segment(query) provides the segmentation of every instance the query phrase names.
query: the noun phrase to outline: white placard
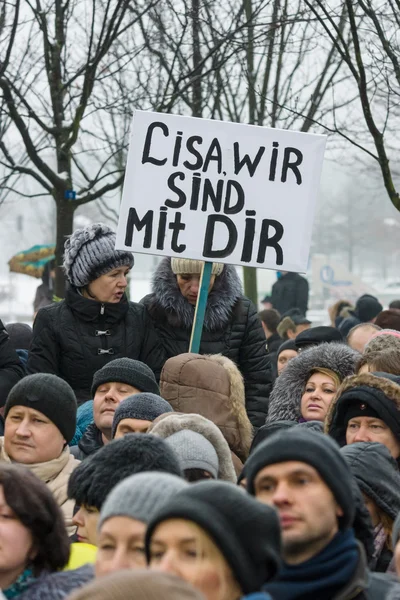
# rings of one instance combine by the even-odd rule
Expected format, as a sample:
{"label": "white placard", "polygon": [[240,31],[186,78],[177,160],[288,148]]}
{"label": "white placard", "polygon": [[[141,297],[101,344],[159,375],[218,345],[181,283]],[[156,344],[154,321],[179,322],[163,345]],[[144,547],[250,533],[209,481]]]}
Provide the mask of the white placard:
{"label": "white placard", "polygon": [[179,257],[303,273],[307,266],[315,208],[327,136],[301,133],[234,123],[140,111],[135,111],[133,122],[117,235],[116,248],[141,253]]}

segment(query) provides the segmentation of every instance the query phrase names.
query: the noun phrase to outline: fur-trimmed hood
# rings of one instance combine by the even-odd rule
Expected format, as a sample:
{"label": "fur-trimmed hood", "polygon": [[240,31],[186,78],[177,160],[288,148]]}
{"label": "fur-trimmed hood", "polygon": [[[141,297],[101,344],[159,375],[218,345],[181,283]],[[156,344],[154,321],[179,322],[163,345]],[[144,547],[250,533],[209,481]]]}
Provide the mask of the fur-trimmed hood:
{"label": "fur-trimmed hood", "polygon": [[[166,321],[170,326],[188,329],[192,329],[195,307],[188,302],[181,293],[177,284],[176,276],[171,269],[171,258],[163,258],[153,275],[152,282],[152,293],[143,300],[152,318]],[[240,280],[234,266],[225,265],[221,275],[216,277],[214,285],[208,297],[207,305],[204,322],[204,329],[211,332],[223,329],[231,318],[236,303],[243,294]]]}
{"label": "fur-trimmed hood", "polygon": [[[343,382],[329,408],[325,423],[325,432],[335,439],[341,446],[345,445],[345,433],[344,414],[342,397],[344,393],[358,387],[369,387],[378,390],[384,394],[388,401],[393,403],[396,409],[400,412],[400,386],[389,379],[366,373],[349,377]],[[399,425],[400,423],[400,413],[399,415]]]}
{"label": "fur-trimmed hood", "polygon": [[219,479],[235,483],[237,478],[232,461],[231,454],[228,444],[217,426],[209,420],[197,414],[168,413],[157,418],[149,428],[148,433],[159,437],[165,439],[177,432],[183,430],[191,430],[204,436],[213,446],[218,456],[219,464],[219,470],[218,477]]}
{"label": "fur-trimmed hood", "polygon": [[162,371],[160,381],[160,392],[163,398],[168,401],[176,412],[185,413],[197,413],[210,420],[218,426],[232,450],[244,463],[248,456],[253,435],[253,429],[246,412],[245,399],[245,390],[243,378],[235,363],[228,358],[219,354],[211,355],[202,355],[191,353],[184,353],[167,360]]}
{"label": "fur-trimmed hood", "polygon": [[286,368],[276,381],[271,395],[266,423],[281,420],[289,420],[298,421],[301,416],[300,405],[305,386],[312,370],[319,367],[329,369],[335,372],[341,381],[354,373],[356,363],[360,355],[345,344],[337,343],[324,343],[320,345],[303,350],[298,356],[291,360]]}

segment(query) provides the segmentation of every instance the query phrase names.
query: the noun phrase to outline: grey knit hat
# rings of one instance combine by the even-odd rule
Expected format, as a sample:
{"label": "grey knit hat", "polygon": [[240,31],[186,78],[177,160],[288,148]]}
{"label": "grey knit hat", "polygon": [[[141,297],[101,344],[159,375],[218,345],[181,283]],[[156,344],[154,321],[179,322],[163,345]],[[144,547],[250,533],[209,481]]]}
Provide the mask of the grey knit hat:
{"label": "grey knit hat", "polygon": [[112,429],[112,438],[114,438],[118,425],[123,419],[137,419],[147,421],[153,421],[159,416],[165,413],[173,412],[171,405],[159,395],[151,393],[145,392],[132,395],[123,400],[117,408],[114,414]]}
{"label": "grey knit hat", "polygon": [[68,444],[74,436],[76,427],[77,401],[71,386],[65,381],[56,375],[45,373],[37,373],[25,377],[18,382],[11,390],[8,396],[5,406],[4,418],[6,419],[8,413],[13,406],[24,406],[38,411],[44,414],[60,431]]}
{"label": "grey knit hat", "polygon": [[191,469],[201,469],[206,471],[211,474],[214,479],[218,479],[219,462],[217,453],[213,445],[202,435],[194,431],[188,429],[179,431],[167,438],[166,441],[175,452],[181,464],[182,470]]}
{"label": "grey knit hat", "polygon": [[119,516],[125,516],[143,522],[147,524],[172,496],[179,491],[189,485],[185,480],[175,475],[159,472],[143,472],[128,477],[119,483],[111,492],[107,498],[101,510],[98,526],[98,530],[106,520],[112,517]]}
{"label": "grey knit hat", "polygon": [[78,288],[84,287],[102,275],[112,270],[122,266],[127,266],[132,267],[134,263],[134,259],[132,253],[115,249],[116,234],[107,226],[100,223],[96,223],[85,228],[76,230],[65,242],[64,258],[63,267],[68,280],[72,285]]}
{"label": "grey knit hat", "polygon": [[149,392],[158,395],[160,390],[153,371],[143,362],[125,357],[111,361],[105,365],[94,374],[91,392],[93,397],[98,387],[104,383],[115,382],[124,383],[132,386],[143,392]]}

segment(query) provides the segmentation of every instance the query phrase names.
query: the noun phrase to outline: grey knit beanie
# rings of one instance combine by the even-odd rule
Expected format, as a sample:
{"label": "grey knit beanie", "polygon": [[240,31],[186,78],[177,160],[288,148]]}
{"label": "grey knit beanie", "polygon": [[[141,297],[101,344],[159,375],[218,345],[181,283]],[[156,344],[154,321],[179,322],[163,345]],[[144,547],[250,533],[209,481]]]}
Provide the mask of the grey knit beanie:
{"label": "grey knit beanie", "polygon": [[5,405],[4,418],[6,419],[9,411],[14,406],[25,406],[43,413],[60,431],[67,443],[71,441],[74,436],[76,427],[77,401],[74,393],[71,387],[66,381],[55,375],[47,373],[37,373],[25,377],[18,382],[11,390],[9,394]]}
{"label": "grey knit beanie", "polygon": [[210,473],[214,479],[218,479],[219,462],[217,453],[213,445],[202,435],[194,431],[188,429],[176,432],[165,440],[174,451],[179,459],[182,469],[183,470],[194,468],[204,470]]}
{"label": "grey knit beanie", "polygon": [[159,472],[143,472],[128,477],[119,483],[111,492],[107,498],[101,510],[98,526],[98,530],[106,520],[112,517],[119,516],[125,516],[143,522],[147,524],[172,496],[179,491],[189,485],[185,480],[175,475]]}
{"label": "grey knit beanie", "polygon": [[76,230],[65,242],[64,259],[63,265],[68,281],[74,286],[78,288],[84,287],[102,275],[112,270],[122,266],[127,266],[132,267],[134,263],[134,259],[132,253],[115,249],[116,234],[108,227],[100,223],[96,223],[85,228]]}
{"label": "grey knit beanie", "polygon": [[118,425],[123,419],[137,419],[147,421],[154,421],[159,416],[165,413],[173,412],[173,409],[169,403],[157,394],[144,392],[132,395],[123,400],[117,408],[114,414],[112,429],[112,438],[114,438]]}
{"label": "grey knit beanie", "polygon": [[133,386],[142,392],[149,392],[158,395],[160,390],[153,372],[146,364],[140,361],[124,357],[109,362],[94,374],[91,392],[93,398],[98,387],[104,383],[117,382]]}

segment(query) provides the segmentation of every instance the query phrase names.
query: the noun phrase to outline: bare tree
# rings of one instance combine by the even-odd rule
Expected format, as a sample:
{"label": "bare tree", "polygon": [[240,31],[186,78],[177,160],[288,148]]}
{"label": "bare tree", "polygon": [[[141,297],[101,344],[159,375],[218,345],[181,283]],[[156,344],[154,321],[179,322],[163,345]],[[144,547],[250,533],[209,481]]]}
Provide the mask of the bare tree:
{"label": "bare tree", "polygon": [[[389,155],[395,151],[393,137],[398,130],[398,118],[400,87],[400,65],[398,35],[400,20],[400,4],[398,0],[390,0],[383,2],[376,0],[341,0],[331,2],[324,0],[304,0],[306,5],[317,20],[325,37],[333,43],[355,85],[358,99],[364,121],[364,131],[360,131],[358,127],[348,128],[342,122],[339,126],[335,118],[329,129],[343,136],[349,141],[366,152],[378,164],[387,194],[396,209],[400,211],[400,198],[395,183]],[[372,148],[363,138],[365,127],[372,144]],[[340,26],[344,14],[346,22],[346,36]]]}
{"label": "bare tree", "polygon": [[[124,169],[112,162],[118,149],[110,150],[99,133],[109,119],[107,100],[99,92],[99,82],[112,77],[117,67],[110,51],[120,37],[136,23],[152,7],[152,3],[139,0],[95,0],[83,3],[73,0],[26,0],[23,13],[16,2],[13,7],[11,32],[14,39],[2,36],[0,40],[1,56],[5,56],[0,74],[1,106],[1,119],[0,164],[4,170],[0,186],[3,196],[10,190],[31,198],[48,195],[56,202],[56,263],[61,264],[65,236],[72,231],[73,213],[77,207],[114,192],[122,185]],[[62,272],[58,270],[55,293],[63,296],[64,284]],[[14,43],[17,36],[20,43]]]}

